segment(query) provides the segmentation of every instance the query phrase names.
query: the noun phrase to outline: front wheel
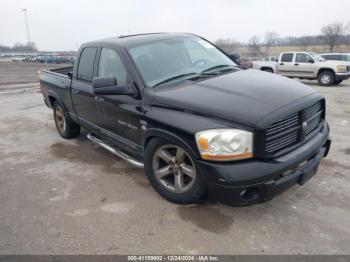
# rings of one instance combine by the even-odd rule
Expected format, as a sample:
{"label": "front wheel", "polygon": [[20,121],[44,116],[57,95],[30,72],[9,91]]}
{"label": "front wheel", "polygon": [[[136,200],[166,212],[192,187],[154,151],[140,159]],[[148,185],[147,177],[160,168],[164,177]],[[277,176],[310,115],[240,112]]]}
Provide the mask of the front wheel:
{"label": "front wheel", "polygon": [[197,202],[202,198],[205,192],[205,187],[202,178],[199,173],[193,158],[187,149],[179,143],[175,143],[154,137],[147,145],[145,151],[145,171],[149,181],[155,190],[166,199],[172,202],[180,204],[188,204]]}
{"label": "front wheel", "polygon": [[318,83],[322,86],[330,86],[334,84],[335,80],[335,76],[333,72],[329,71],[324,71],[318,75]]}
{"label": "front wheel", "polygon": [[54,117],[55,122],[57,130],[61,137],[65,138],[66,139],[74,138],[80,135],[80,126],[78,125],[69,118],[68,118],[66,113],[63,107],[59,103],[55,102],[53,107]]}

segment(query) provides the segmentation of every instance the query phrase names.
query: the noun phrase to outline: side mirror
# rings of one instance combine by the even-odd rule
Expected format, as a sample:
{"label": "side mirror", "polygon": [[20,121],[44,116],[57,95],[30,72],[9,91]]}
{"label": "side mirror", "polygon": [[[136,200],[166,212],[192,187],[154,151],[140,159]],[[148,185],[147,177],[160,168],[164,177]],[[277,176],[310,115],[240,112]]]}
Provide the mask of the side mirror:
{"label": "side mirror", "polygon": [[227,54],[228,57],[234,62],[239,65],[240,65],[240,56],[238,54],[232,53],[234,54]]}
{"label": "side mirror", "polygon": [[112,77],[95,77],[92,82],[94,94],[99,95],[135,95],[135,91],[132,87],[132,86],[127,84],[123,85],[117,85],[117,81],[116,78]]}
{"label": "side mirror", "polygon": [[313,64],[314,63],[316,62],[312,59],[309,59],[308,62],[309,63]]}
{"label": "side mirror", "polygon": [[94,89],[106,87],[116,86],[117,85],[117,81],[115,77],[94,77],[92,83]]}
{"label": "side mirror", "polygon": [[71,71],[67,73],[68,76],[71,80],[73,76],[73,72]]}

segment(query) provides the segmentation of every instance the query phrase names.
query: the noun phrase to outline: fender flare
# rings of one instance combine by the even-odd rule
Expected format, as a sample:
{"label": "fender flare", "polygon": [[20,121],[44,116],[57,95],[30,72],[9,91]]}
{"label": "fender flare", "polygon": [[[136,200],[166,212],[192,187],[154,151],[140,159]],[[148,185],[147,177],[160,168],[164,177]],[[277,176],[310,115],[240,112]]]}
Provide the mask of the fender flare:
{"label": "fender flare", "polygon": [[317,75],[317,78],[320,73],[320,71],[327,71],[328,70],[333,72],[335,76],[336,73],[334,69],[330,67],[322,67],[318,69],[316,77]]}
{"label": "fender flare", "polygon": [[162,138],[166,140],[174,140],[182,145],[189,150],[192,155],[197,159],[199,158],[199,152],[195,151],[193,147],[186,141],[178,135],[172,132],[165,130],[157,128],[149,128],[146,133],[144,137],[143,146],[144,149],[152,138]]}
{"label": "fender flare", "polygon": [[63,99],[60,99],[56,92],[55,92],[51,90],[50,89],[47,93],[47,97],[50,103],[51,108],[53,109],[53,105],[51,101],[50,97],[54,98],[56,102],[60,104],[67,113],[67,117],[71,118],[72,117],[68,114],[68,110],[65,104],[62,100]]}

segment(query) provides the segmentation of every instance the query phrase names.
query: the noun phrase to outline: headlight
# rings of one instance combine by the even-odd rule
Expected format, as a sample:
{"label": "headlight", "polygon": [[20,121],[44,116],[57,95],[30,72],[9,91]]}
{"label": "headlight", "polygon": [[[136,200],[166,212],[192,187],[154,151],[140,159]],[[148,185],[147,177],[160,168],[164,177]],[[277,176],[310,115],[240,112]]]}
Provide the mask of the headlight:
{"label": "headlight", "polygon": [[342,73],[346,73],[347,71],[347,66],[345,65],[338,65],[337,68],[338,72]]}
{"label": "headlight", "polygon": [[199,132],[195,135],[198,148],[202,158],[208,160],[226,161],[233,160],[245,159],[253,157],[253,133],[237,129],[213,129]]}

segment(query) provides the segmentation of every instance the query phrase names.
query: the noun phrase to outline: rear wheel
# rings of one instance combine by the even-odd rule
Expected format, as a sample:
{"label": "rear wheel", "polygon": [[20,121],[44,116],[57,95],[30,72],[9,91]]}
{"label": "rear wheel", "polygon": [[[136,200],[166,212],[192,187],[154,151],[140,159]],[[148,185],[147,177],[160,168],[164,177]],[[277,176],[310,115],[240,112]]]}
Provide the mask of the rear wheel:
{"label": "rear wheel", "polygon": [[54,117],[55,122],[57,130],[61,137],[65,138],[66,139],[74,138],[80,135],[80,126],[78,125],[69,118],[68,118],[66,113],[64,109],[59,103],[55,102],[53,107]]}
{"label": "rear wheel", "polygon": [[318,75],[318,83],[322,86],[330,86],[334,84],[335,82],[335,76],[333,72],[331,71],[324,71]]}
{"label": "rear wheel", "polygon": [[274,73],[272,69],[270,68],[262,68],[261,71],[272,73]]}
{"label": "rear wheel", "polygon": [[199,201],[205,193],[205,187],[202,179],[200,175],[197,171],[196,165],[189,151],[181,144],[163,140],[164,139],[155,138],[149,142],[145,150],[145,168],[146,174],[153,188],[162,196],[166,199],[174,203],[185,204],[193,203]]}

